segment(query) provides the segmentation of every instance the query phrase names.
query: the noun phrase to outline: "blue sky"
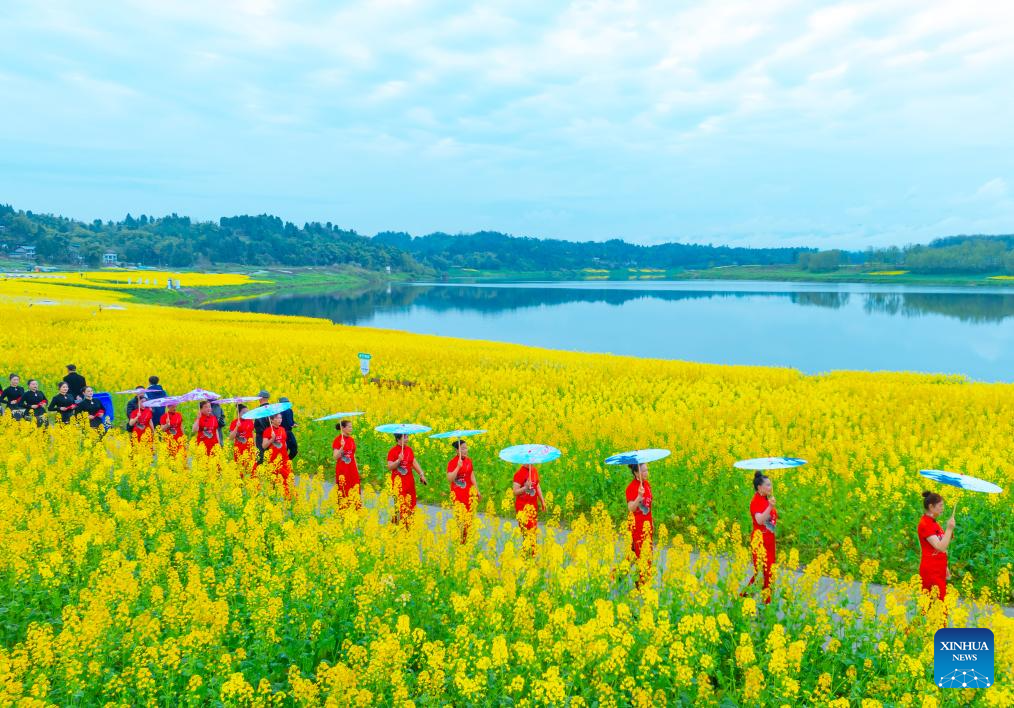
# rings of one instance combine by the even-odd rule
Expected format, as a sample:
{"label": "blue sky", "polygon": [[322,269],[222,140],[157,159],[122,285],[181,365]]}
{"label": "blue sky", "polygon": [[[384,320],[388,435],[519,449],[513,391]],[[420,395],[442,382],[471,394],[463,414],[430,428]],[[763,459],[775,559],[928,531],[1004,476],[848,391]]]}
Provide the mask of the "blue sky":
{"label": "blue sky", "polygon": [[296,222],[329,221],[369,234],[388,229],[417,232],[493,229],[527,235],[596,240],[614,237],[645,243],[673,240],[756,245],[810,244],[852,247],[918,241],[952,233],[1014,233],[1014,4],[992,0],[885,0],[827,3],[770,0],[686,2],[482,2],[379,0],[361,3],[190,0],[83,3],[0,3],[0,202],[87,219],[176,212],[203,219],[266,211]]}

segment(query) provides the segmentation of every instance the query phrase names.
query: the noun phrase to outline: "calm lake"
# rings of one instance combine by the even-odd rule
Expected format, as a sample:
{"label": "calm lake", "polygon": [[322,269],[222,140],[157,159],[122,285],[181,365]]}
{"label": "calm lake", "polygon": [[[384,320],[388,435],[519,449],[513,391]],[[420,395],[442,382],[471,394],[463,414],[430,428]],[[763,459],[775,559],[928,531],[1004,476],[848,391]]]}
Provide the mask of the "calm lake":
{"label": "calm lake", "polygon": [[399,284],[355,294],[279,295],[219,305],[223,309],[328,318],[334,322],[431,334],[518,343],[550,348],[729,364],[788,366],[812,373],[841,369],[890,370],[964,374],[973,379],[991,381],[1014,379],[1014,290],[911,287],[858,284],[836,285],[729,281],[579,282],[450,284],[436,283]]}

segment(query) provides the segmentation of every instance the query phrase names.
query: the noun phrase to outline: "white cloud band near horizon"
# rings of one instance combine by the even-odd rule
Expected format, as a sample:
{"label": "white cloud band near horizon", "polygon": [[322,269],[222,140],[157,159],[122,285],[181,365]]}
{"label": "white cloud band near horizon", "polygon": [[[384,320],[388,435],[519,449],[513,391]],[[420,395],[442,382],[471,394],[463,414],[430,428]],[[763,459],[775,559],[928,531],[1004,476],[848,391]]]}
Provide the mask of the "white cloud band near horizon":
{"label": "white cloud band near horizon", "polygon": [[1014,4],[973,0],[812,3],[787,0],[696,2],[436,2],[381,0],[364,3],[135,1],[131,2],[7,4],[0,11],[0,203],[86,219],[175,212],[206,220],[241,213],[273,213],[293,222],[328,221],[369,234],[382,230],[467,232],[485,229],[575,240],[617,238],[644,243],[671,241],[862,248],[961,233],[1014,233],[1014,92]]}

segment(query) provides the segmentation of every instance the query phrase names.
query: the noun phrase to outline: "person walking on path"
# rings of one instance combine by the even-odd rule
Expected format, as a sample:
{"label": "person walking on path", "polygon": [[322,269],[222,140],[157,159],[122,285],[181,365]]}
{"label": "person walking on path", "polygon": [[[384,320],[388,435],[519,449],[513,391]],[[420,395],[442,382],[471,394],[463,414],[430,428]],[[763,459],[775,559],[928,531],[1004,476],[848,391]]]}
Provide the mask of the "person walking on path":
{"label": "person walking on path", "polygon": [[352,435],[352,420],[342,420],[335,426],[339,434],[332,441],[333,458],[335,462],[335,483],[343,499],[359,508],[362,503],[361,480],[356,459],[356,443]]}
{"label": "person walking on path", "polygon": [[427,481],[424,472],[415,456],[413,449],[406,444],[407,434],[395,434],[395,444],[387,454],[387,466],[390,472],[392,492],[396,501],[396,508],[394,522],[410,527],[417,504],[417,494],[414,473],[418,473],[420,482],[425,485]]}
{"label": "person walking on path", "polygon": [[[652,511],[653,499],[651,487],[648,477],[648,465],[644,463],[628,465],[634,479],[627,485],[625,496],[630,517],[629,522],[631,537],[631,551],[639,568],[637,586],[640,587],[646,580],[652,564],[653,538],[653,522]],[[641,556],[646,543],[648,552]]]}
{"label": "person walking on path", "polygon": [[947,582],[951,576],[948,565],[948,548],[953,539],[955,524],[954,509],[947,523],[946,531],[942,528],[937,520],[944,511],[944,501],[941,495],[927,491],[922,491],[924,514],[918,523],[917,530],[921,553],[919,571],[923,591],[929,592],[934,599],[944,600],[946,596]]}

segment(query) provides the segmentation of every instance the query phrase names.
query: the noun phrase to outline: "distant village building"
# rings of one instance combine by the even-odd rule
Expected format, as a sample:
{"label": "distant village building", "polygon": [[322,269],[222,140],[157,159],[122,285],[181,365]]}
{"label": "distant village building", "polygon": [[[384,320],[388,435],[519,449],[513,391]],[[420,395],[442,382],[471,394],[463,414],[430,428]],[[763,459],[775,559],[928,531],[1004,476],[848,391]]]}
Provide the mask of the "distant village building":
{"label": "distant village building", "polygon": [[103,254],[103,264],[108,266],[111,265],[118,265],[118,258],[117,253],[113,252],[107,252]]}
{"label": "distant village building", "polygon": [[12,257],[19,259],[30,260],[34,260],[36,257],[36,248],[33,246],[21,245],[13,252]]}

